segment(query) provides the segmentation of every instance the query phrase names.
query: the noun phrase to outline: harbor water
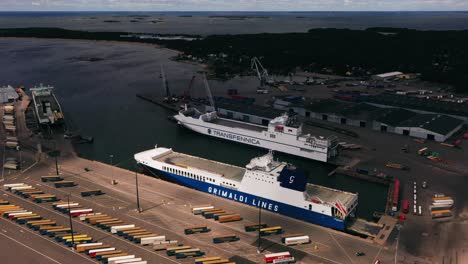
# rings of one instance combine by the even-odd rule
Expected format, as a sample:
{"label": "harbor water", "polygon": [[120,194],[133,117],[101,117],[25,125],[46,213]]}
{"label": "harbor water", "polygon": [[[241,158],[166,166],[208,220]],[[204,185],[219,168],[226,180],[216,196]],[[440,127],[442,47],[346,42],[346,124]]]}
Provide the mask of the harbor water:
{"label": "harbor water", "polygon": [[[152,148],[156,145],[170,147],[177,151],[243,167],[253,157],[264,154],[265,150],[206,137],[179,127],[167,118],[169,111],[135,97],[135,93],[161,93],[161,85],[159,74],[160,65],[163,64],[171,89],[176,93],[181,93],[188,85],[192,75],[202,68],[198,65],[176,62],[169,59],[177,52],[148,45],[106,42],[23,39],[0,39],[0,66],[2,70],[0,77],[0,85],[6,85],[31,87],[40,83],[52,85],[65,113],[65,117],[71,128],[76,129],[84,136],[94,136],[94,144],[79,145],[77,149],[81,157],[97,160],[127,168],[135,168],[133,153]],[[277,158],[291,163],[308,172],[310,182],[329,187],[359,193],[358,217],[371,219],[373,211],[383,211],[385,206],[386,192],[385,186],[342,176],[327,177],[327,174],[335,168],[329,165],[287,155],[277,154]],[[214,93],[220,94],[234,86],[240,90],[245,89],[255,91],[257,83],[254,77],[223,82],[210,82]],[[203,95],[204,91],[201,81],[195,83],[193,95]],[[82,59],[97,57],[101,60]]]}

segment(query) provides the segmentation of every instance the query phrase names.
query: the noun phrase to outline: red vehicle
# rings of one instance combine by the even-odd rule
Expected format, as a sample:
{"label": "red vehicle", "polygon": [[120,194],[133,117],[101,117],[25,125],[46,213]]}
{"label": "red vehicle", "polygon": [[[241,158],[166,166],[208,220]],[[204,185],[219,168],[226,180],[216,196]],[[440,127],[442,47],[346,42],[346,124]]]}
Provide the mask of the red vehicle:
{"label": "red vehicle", "polygon": [[408,199],[407,201],[406,199],[402,201],[402,209],[403,213],[407,214],[409,211],[409,204]]}
{"label": "red vehicle", "polygon": [[276,259],[277,260],[286,259],[292,258],[292,255],[288,252],[279,252],[281,253],[277,253],[267,254],[264,256],[264,258],[265,263],[274,263]]}

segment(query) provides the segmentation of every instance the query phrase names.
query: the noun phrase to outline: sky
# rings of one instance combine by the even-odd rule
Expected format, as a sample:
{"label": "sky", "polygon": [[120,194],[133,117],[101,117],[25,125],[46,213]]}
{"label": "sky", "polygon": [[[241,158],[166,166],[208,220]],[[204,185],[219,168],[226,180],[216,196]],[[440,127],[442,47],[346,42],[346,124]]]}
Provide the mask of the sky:
{"label": "sky", "polygon": [[468,0],[0,0],[0,11],[459,11],[468,10]]}

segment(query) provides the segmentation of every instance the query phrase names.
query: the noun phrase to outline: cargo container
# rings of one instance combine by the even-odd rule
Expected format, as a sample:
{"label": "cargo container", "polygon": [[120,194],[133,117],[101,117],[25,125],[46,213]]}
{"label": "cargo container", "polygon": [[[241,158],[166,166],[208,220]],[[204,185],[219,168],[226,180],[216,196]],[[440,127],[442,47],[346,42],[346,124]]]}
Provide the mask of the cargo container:
{"label": "cargo container", "polygon": [[122,260],[133,259],[135,258],[135,255],[128,255],[124,256],[118,256],[110,257],[106,259],[107,258],[103,258],[102,261],[104,263],[110,263],[114,261]]}
{"label": "cargo container", "polygon": [[144,263],[146,264],[146,261],[142,261],[142,258],[130,258],[132,259],[119,260],[111,261],[108,263],[114,264],[118,264],[129,263],[134,264],[138,262],[139,263]]}
{"label": "cargo container", "polygon": [[63,178],[59,176],[42,176],[41,179],[42,182],[52,182],[63,181]]}
{"label": "cargo container", "polygon": [[409,211],[409,204],[408,199],[407,201],[406,199],[402,201],[402,209],[403,213],[407,214]]}
{"label": "cargo container", "polygon": [[227,259],[218,259],[220,260],[215,260],[203,262],[203,264],[235,264],[235,262],[231,262]]}
{"label": "cargo container", "polygon": [[54,186],[57,188],[66,187],[71,187],[76,186],[76,183],[72,181],[60,181],[58,182],[54,182]]}
{"label": "cargo container", "polygon": [[179,250],[175,251],[175,255],[177,259],[191,257],[199,257],[204,255],[205,253],[199,249],[197,248],[193,248],[191,249]]}
{"label": "cargo container", "polygon": [[399,198],[400,185],[400,181],[397,179],[395,179],[394,184],[394,188],[392,204],[392,211],[395,212],[397,211]]}
{"label": "cargo container", "polygon": [[206,226],[193,226],[191,227],[186,227],[184,230],[184,232],[187,236],[188,234],[201,233],[205,233],[210,231],[210,229]]}
{"label": "cargo container", "polygon": [[157,251],[161,250],[165,250],[167,247],[171,247],[182,246],[182,243],[180,243],[176,240],[167,240],[165,241],[155,241],[153,244],[153,250]]}
{"label": "cargo container", "polygon": [[111,233],[115,234],[120,230],[127,230],[131,228],[135,228],[135,225],[134,224],[131,224],[127,225],[123,225],[117,226],[113,226],[110,231],[111,231]]}
{"label": "cargo container", "polygon": [[85,249],[86,254],[90,256],[90,257],[94,257],[96,254],[104,252],[111,252],[117,250],[113,247],[108,246],[108,247],[93,248]]}
{"label": "cargo container", "polygon": [[225,211],[221,209],[222,210],[215,210],[207,212],[202,213],[202,214],[206,219],[210,219],[215,217],[213,216],[216,214],[222,213],[225,213]]}
{"label": "cargo container", "polygon": [[89,190],[87,191],[83,191],[80,193],[82,197],[85,197],[95,195],[103,195],[104,193],[100,190]]}
{"label": "cargo container", "polygon": [[204,264],[206,262],[210,261],[221,260],[221,258],[217,256],[213,257],[206,257],[195,259],[195,260],[194,264]]}
{"label": "cargo container", "polygon": [[196,215],[201,214],[202,214],[203,210],[215,209],[214,208],[214,206],[210,205],[197,205],[199,206],[194,206],[192,209],[192,213]]}
{"label": "cargo container", "polygon": [[234,234],[230,234],[226,235],[223,235],[214,237],[213,239],[213,243],[217,243],[232,242],[240,240],[240,238]]}
{"label": "cargo container", "polygon": [[276,226],[272,227],[262,228],[260,230],[260,236],[267,236],[273,234],[279,234],[283,233],[282,227],[280,226]]}
{"label": "cargo container", "polygon": [[244,228],[246,232],[258,231],[258,230],[262,228],[266,228],[267,226],[267,224],[265,223],[259,223],[261,224],[255,223],[257,224],[248,224],[244,225]]}
{"label": "cargo container", "polygon": [[275,260],[286,259],[288,259],[292,257],[292,255],[288,252],[279,252],[281,253],[277,253],[267,254],[264,256],[264,258],[265,263],[274,263]]}
{"label": "cargo container", "polygon": [[166,239],[164,235],[162,235],[157,236],[149,237],[144,237],[139,239],[141,245],[152,245],[154,242],[159,241],[165,241],[165,239]]}
{"label": "cargo container", "polygon": [[237,221],[241,221],[242,219],[242,217],[238,214],[234,214],[236,215],[232,215],[220,216],[218,219],[219,222],[222,223]]}
{"label": "cargo container", "polygon": [[166,254],[169,256],[173,256],[175,255],[175,251],[180,250],[193,248],[190,246],[178,246],[176,247],[167,247],[166,250]]}
{"label": "cargo container", "polygon": [[84,214],[92,213],[93,211],[93,209],[89,209],[91,208],[87,209],[82,209],[74,210],[70,210],[70,212],[69,212],[72,217],[76,217],[81,215]]}
{"label": "cargo container", "polygon": [[297,245],[310,243],[310,237],[306,235],[299,235],[301,236],[296,236],[282,237],[282,243],[289,246],[293,245]]}
{"label": "cargo container", "polygon": [[[128,255],[127,253],[120,250],[116,250],[115,252],[104,254],[96,254],[96,256],[95,258],[100,261],[103,261],[101,260],[106,259],[112,257],[123,256]],[[121,251],[119,252],[117,252],[117,251]]]}

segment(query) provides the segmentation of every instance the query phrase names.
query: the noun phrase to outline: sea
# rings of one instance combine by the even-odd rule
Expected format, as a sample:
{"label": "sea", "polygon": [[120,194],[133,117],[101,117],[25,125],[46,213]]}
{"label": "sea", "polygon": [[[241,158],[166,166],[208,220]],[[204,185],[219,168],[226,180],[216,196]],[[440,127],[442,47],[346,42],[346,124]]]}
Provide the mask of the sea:
{"label": "sea", "polygon": [[27,27],[58,27],[75,30],[132,32],[170,34],[194,34],[198,35],[229,34],[274,33],[295,32],[305,32],[313,28],[338,28],[365,29],[371,27],[396,27],[423,30],[463,30],[468,29],[468,12],[0,12],[0,28]]}
{"label": "sea", "polygon": [[[171,112],[135,97],[136,93],[150,93],[162,95],[160,72],[161,64],[165,70],[171,91],[178,94],[188,87],[191,77],[202,69],[201,65],[172,61],[175,51],[144,44],[71,40],[48,40],[42,39],[0,38],[0,86],[6,85],[32,87],[41,83],[55,87],[55,92],[61,103],[69,126],[83,135],[95,137],[94,144],[79,145],[77,149],[80,156],[130,169],[135,169],[134,153],[158,146],[170,147],[177,151],[244,167],[252,157],[265,154],[265,150],[206,137],[184,129],[168,119]],[[468,12],[393,12],[361,13],[355,12],[263,13],[174,13],[147,12],[131,13],[0,13],[0,28],[36,26],[105,31],[117,31],[207,35],[216,34],[303,32],[315,27],[336,27],[360,29],[371,27],[405,27],[428,30],[460,30],[468,28]],[[384,211],[387,191],[385,186],[342,176],[327,177],[334,167],[326,164],[277,153],[276,158],[293,164],[307,172],[310,182],[359,194],[358,216],[371,220],[373,211]],[[213,94],[225,94],[227,89],[236,88],[244,95],[253,94],[258,83],[255,77],[241,77],[226,81],[209,80]],[[192,97],[204,96],[205,92],[202,81],[196,78],[193,88]],[[94,61],[82,60],[93,57],[102,59]],[[164,22],[151,23],[151,19]],[[114,20],[121,22],[103,22]]]}

